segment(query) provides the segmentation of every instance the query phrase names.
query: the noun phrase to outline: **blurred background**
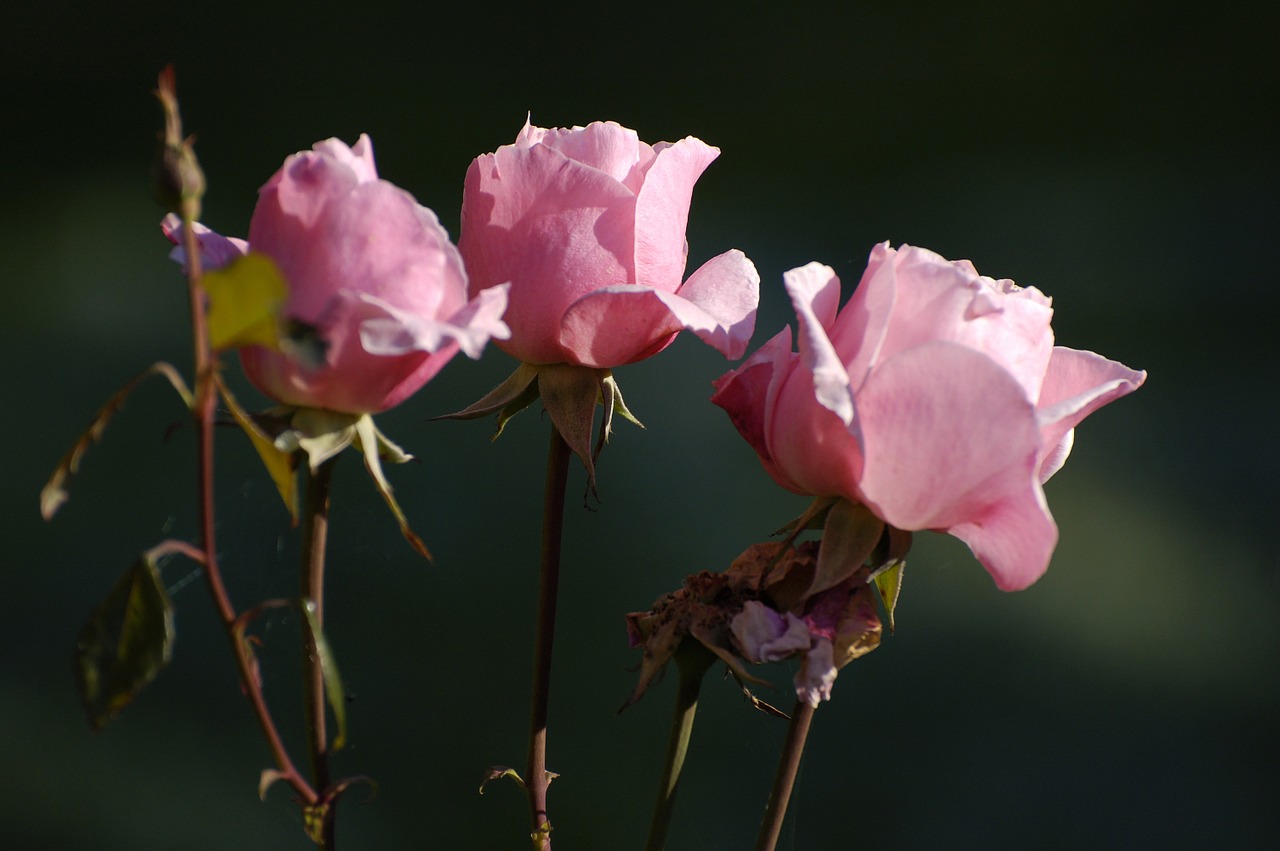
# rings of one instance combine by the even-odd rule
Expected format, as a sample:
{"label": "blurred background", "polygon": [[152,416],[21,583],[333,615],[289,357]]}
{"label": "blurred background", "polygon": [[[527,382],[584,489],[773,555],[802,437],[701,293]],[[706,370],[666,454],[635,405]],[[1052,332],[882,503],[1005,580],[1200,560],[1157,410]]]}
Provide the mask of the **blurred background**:
{"label": "blurred background", "polygon": [[[85,462],[69,503],[51,525],[39,521],[37,491],[97,407],[130,376],[160,358],[191,372],[184,286],[158,228],[148,180],[160,112],[150,94],[161,66],[175,63],[183,112],[209,180],[204,221],[226,235],[244,235],[258,188],[289,154],[324,138],[372,134],[380,172],[433,208],[456,237],[463,174],[472,157],[512,141],[528,113],[543,127],[616,119],[652,142],[696,135],[724,151],[696,187],[688,234],[691,268],[733,246],[753,257],[763,277],[757,346],[792,319],[780,274],[814,259],[834,265],[850,291],[876,241],[919,244],[1054,296],[1058,340],[1150,371],[1148,385],[1085,422],[1069,465],[1046,489],[1063,536],[1048,574],[1027,592],[1002,594],[958,541],[918,534],[892,638],[844,672],[816,719],[783,848],[1272,848],[1280,844],[1280,551],[1277,547],[1277,237],[1280,232],[1280,7],[1270,3],[999,3],[469,4],[87,3],[46,0],[0,11],[3,310],[0,315],[0,389],[10,429],[0,469],[0,589],[8,615],[0,619],[0,845],[28,849],[307,849],[298,813],[282,787],[257,800],[257,774],[271,759],[242,696],[201,577],[179,558],[162,566],[178,612],[174,663],[101,735],[89,733],[72,682],[70,656],[79,625],[137,554],[167,536],[194,536],[193,437],[174,393],[158,378],[139,389]],[[535,405],[491,445],[491,422],[426,422],[477,399],[515,366],[496,348],[475,363],[460,357],[416,397],[378,422],[421,462],[389,471],[402,505],[437,557],[431,566],[411,553],[354,457],[339,464],[331,541],[328,629],[350,692],[350,742],[335,771],[376,777],[381,793],[368,805],[357,787],[340,807],[339,842],[347,848],[527,848],[524,797],[509,783],[475,794],[486,765],[523,765],[540,501],[549,424]],[[673,676],[618,716],[635,678],[622,620],[700,569],[719,569],[806,504],[775,486],[708,394],[728,364],[693,338],[616,374],[645,431],[622,424],[601,463],[598,510],[582,510],[583,472],[572,472],[549,760],[557,851],[641,847],[676,685]],[[670,849],[750,848],[785,731],[714,674],[707,679]],[[219,536],[228,581],[240,608],[296,589],[297,537],[243,438],[229,430],[220,438]],[[278,612],[260,623],[266,694],[301,757],[297,616]],[[773,701],[786,705],[789,670],[775,669]],[[242,401],[266,405],[231,368]]]}

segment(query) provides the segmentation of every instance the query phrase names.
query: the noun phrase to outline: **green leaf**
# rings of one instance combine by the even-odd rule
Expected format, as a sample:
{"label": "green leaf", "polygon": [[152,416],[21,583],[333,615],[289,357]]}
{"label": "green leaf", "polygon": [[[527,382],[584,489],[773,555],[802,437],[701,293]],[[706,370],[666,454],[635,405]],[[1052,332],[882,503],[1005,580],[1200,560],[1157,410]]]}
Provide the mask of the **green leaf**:
{"label": "green leaf", "polygon": [[122,407],[128,395],[146,378],[155,374],[164,375],[182,398],[188,409],[193,405],[193,397],[185,382],[175,368],[166,362],[157,362],[131,379],[106,402],[96,413],[89,426],[59,462],[49,480],[41,490],[40,499],[40,508],[43,519],[50,520],[69,497],[66,486],[70,479],[78,470],[81,460],[92,444],[99,441],[109,421]]}
{"label": "green leaf", "polygon": [[220,396],[238,424],[250,439],[252,445],[263,462],[285,505],[292,522],[296,525],[298,518],[298,487],[294,461],[291,454],[279,448],[275,443],[242,408],[220,377],[216,375],[215,383]]}
{"label": "green leaf", "polygon": [[162,584],[158,569],[151,560],[142,557],[121,578],[87,620],[77,640],[75,670],[82,702],[92,728],[100,730],[148,684],[170,660],[175,634],[172,603]]}
{"label": "green leaf", "polygon": [[894,632],[895,626],[894,613],[901,590],[905,565],[905,561],[899,560],[892,563],[874,576],[874,581],[881,597],[887,616],[887,620],[890,632]]}
{"label": "green leaf", "polygon": [[336,752],[344,746],[346,735],[345,693],[336,662],[316,616],[316,609],[314,601],[308,599],[302,601],[302,608],[313,640],[323,676],[327,698],[337,723],[338,731],[332,743],[331,751]]}
{"label": "green leaf", "polygon": [[281,348],[281,311],[288,294],[287,284],[273,261],[265,255],[251,252],[236,259],[220,269],[210,270],[203,275],[200,283],[209,296],[208,325],[210,344],[215,351],[251,345],[260,345],[275,349]]}

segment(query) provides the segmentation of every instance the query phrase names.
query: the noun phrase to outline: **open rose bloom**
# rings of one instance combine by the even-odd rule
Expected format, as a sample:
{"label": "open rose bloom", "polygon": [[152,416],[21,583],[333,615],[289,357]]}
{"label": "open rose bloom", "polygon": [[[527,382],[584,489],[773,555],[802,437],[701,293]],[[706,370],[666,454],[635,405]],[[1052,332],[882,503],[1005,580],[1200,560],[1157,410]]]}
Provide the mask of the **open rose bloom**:
{"label": "open rose bloom", "polygon": [[644,144],[633,131],[610,122],[566,129],[540,129],[526,123],[514,143],[477,158],[466,174],[459,245],[471,277],[471,294],[508,282],[512,284],[506,318],[512,337],[499,346],[522,362],[536,364],[564,363],[606,369],[643,359],[665,348],[680,330],[689,330],[732,359],[742,356],[753,329],[760,280],[752,263],[736,249],[713,258],[684,280],[687,249],[685,234],[693,185],[720,151],[692,137],[673,143]]}
{"label": "open rose bloom", "polygon": [[1146,375],[1092,353],[1053,345],[1050,299],[1037,290],[980,276],[968,261],[949,261],[927,250],[906,246],[895,250],[886,243],[873,249],[867,268],[849,303],[839,310],[840,284],[831,268],[815,263],[786,273],[785,282],[799,320],[799,352],[794,352],[788,327],[740,366],[717,381],[713,401],[726,410],[775,481],[795,492],[862,503],[898,530],[941,530],[965,541],[1002,590],[1024,589],[1044,573],[1057,540],[1057,527],[1046,505],[1042,484],[1062,466],[1071,449],[1075,426],[1092,411],[1140,387]]}
{"label": "open rose bloom", "polygon": [[[477,289],[470,298],[462,259],[432,211],[418,204],[410,194],[377,176],[370,139],[363,134],[353,148],[333,138],[288,158],[262,189],[251,220],[248,244],[201,229],[199,237],[205,262],[216,269],[249,250],[270,257],[290,289],[283,317],[314,328],[324,350],[323,363],[308,363],[292,354],[259,346],[242,349],[242,361],[247,376],[263,393],[286,405],[360,414],[377,412],[397,405],[427,382],[460,350],[475,358],[490,337],[504,337],[509,333],[501,318],[506,302],[505,288]],[[180,224],[171,216],[163,225],[170,238],[179,243]]]}

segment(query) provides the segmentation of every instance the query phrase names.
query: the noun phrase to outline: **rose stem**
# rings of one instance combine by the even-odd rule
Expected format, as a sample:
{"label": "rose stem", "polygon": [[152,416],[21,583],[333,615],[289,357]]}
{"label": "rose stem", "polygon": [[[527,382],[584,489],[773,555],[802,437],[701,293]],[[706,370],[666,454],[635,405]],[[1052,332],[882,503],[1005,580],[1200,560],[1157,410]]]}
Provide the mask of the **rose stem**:
{"label": "rose stem", "polygon": [[[301,592],[304,605],[312,607],[315,630],[323,629],[324,609],[324,577],[332,476],[337,455],[321,463],[308,477],[303,522],[301,564]],[[324,672],[312,630],[305,629],[303,652],[304,688],[308,740],[311,760],[313,788],[323,796],[330,783],[328,753]],[[335,800],[330,801],[323,815],[321,848],[330,851],[335,848]]]}
{"label": "rose stem", "polygon": [[779,838],[815,709],[806,702],[797,700],[792,715],[778,769],[755,847],[757,851],[773,851]]}
{"label": "rose stem", "polygon": [[[231,645],[242,685],[276,762],[279,778],[288,783],[305,805],[314,803],[317,797],[290,759],[267,708],[256,671],[256,662],[250,649],[239,633],[238,619],[221,576],[216,554],[214,499],[214,448],[213,439],[216,398],[213,375],[218,366],[210,347],[206,319],[206,299],[200,285],[202,274],[202,258],[193,223],[199,218],[200,196],[199,191],[182,195],[180,212],[183,222],[183,239],[187,265],[188,294],[193,340],[196,393],[192,412],[197,438],[197,492],[203,572],[211,596]],[[158,92],[166,117],[165,144],[172,149],[182,148],[194,163],[194,156],[184,139],[171,67],[160,75]],[[172,185],[182,185],[180,177]]]}
{"label": "rose stem", "polygon": [[681,774],[693,728],[702,679],[715,657],[694,640],[686,638],[676,651],[675,658],[679,674],[679,682],[663,770],[645,847],[646,851],[661,851],[665,846],[666,838],[675,804]]}
{"label": "rose stem", "polygon": [[553,425],[548,458],[544,496],[538,612],[536,617],[528,763],[525,781],[529,799],[535,849],[551,851],[550,826],[547,808],[547,791],[548,781],[546,769],[547,715],[556,612],[566,487],[570,449],[558,430]]}

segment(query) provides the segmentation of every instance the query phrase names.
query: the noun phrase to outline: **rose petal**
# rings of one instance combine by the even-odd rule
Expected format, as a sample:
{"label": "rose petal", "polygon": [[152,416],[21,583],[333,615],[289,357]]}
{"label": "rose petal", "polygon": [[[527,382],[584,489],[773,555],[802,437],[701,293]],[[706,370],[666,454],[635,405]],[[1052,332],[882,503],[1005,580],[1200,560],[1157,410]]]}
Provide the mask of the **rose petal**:
{"label": "rose petal", "polygon": [[585,127],[545,131],[538,141],[572,160],[600,171],[634,191],[639,185],[639,166],[642,160],[650,160],[652,155],[641,150],[649,147],[640,142],[635,131],[621,126],[614,122],[593,122]]}
{"label": "rose petal", "polygon": [[867,502],[889,524],[905,530],[944,529],[966,541],[1002,588],[1023,587],[1044,571],[1056,539],[1056,528],[1047,510],[1036,474],[1040,436],[1035,414],[1016,380],[987,356],[952,342],[934,341],[905,351],[876,367],[857,399],[866,456],[860,487]]}
{"label": "rose petal", "polygon": [[[203,268],[207,270],[220,268],[248,252],[248,243],[242,239],[226,237],[216,233],[197,221],[193,226],[200,249]],[[169,254],[170,259],[182,265],[186,271],[186,253],[184,245],[183,227],[181,219],[176,214],[170,213],[165,216],[161,223],[162,232],[175,246]]]}
{"label": "rose petal", "polygon": [[798,342],[802,363],[812,375],[815,397],[820,404],[837,415],[846,426],[854,425],[854,406],[849,376],[840,357],[827,335],[827,330],[834,321],[840,293],[839,279],[830,267],[814,262],[784,274],[784,282],[799,320]]}
{"label": "rose petal", "polygon": [[504,147],[471,163],[464,186],[463,223],[459,244],[470,278],[470,294],[504,282],[513,283],[505,319],[512,332],[512,342],[502,347],[512,355],[529,363],[555,363],[572,359],[559,342],[560,322],[569,305],[585,294],[605,286],[628,284],[634,280],[633,222],[635,195],[601,171],[574,162],[544,145],[526,148]]}
{"label": "rose petal", "polygon": [[773,459],[768,444],[768,431],[767,424],[770,420],[771,398],[795,356],[791,351],[791,328],[786,326],[739,367],[723,375],[712,384],[717,389],[711,398],[712,402],[724,409],[739,432],[757,453],[767,472],[782,486],[792,491],[801,492],[800,487],[789,479]]}
{"label": "rose petal", "polygon": [[728,357],[741,357],[753,329],[759,279],[753,264],[735,249],[709,261],[692,276],[686,287],[693,298],[685,298],[685,288],[678,294],[659,292],[643,286],[614,286],[592,291],[571,305],[563,316],[559,344],[569,362],[606,369],[649,356],[672,335],[687,329]]}
{"label": "rose petal", "polygon": [[374,296],[362,296],[361,301],[378,312],[360,322],[360,340],[367,353],[383,356],[394,356],[413,351],[436,352],[448,341],[456,342],[464,353],[473,359],[478,358],[489,339],[505,339],[511,333],[501,318],[506,306],[509,284],[484,290],[454,315],[445,320],[430,320],[412,312],[400,310]]}
{"label": "rose petal", "polygon": [[635,206],[635,282],[665,292],[674,292],[679,288],[684,274],[687,252],[686,231],[694,184],[705,169],[721,152],[693,137],[688,137],[660,150],[646,172]]}
{"label": "rose petal", "polygon": [[1045,481],[1063,465],[1070,450],[1073,429],[1089,414],[1106,404],[1134,391],[1144,383],[1146,374],[1091,352],[1061,347],[1055,347],[1041,391],[1037,412],[1045,450],[1040,472],[1041,482]]}

